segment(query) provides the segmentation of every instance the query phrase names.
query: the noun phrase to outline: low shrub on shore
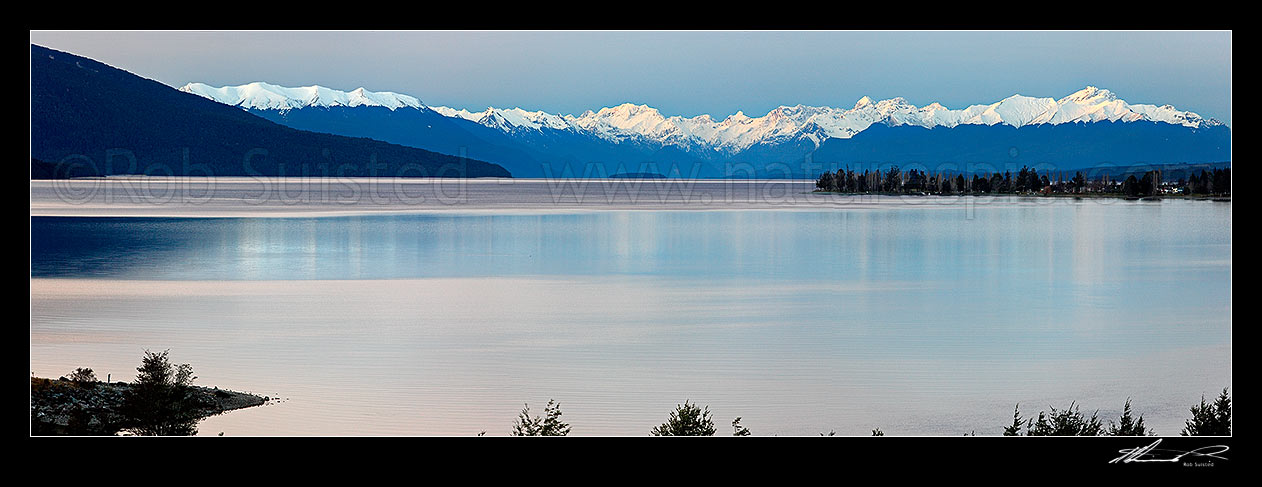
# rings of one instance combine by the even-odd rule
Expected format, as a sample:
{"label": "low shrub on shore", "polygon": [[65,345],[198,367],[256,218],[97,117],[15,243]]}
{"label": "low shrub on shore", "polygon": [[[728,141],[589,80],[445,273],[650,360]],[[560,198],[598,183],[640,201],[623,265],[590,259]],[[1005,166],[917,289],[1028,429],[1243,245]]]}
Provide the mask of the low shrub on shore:
{"label": "low shrub on shore", "polygon": [[36,436],[57,435],[89,436],[126,434],[139,435],[196,435],[196,424],[201,419],[227,410],[264,404],[268,399],[252,395],[193,386],[192,368],[187,364],[174,365],[169,362],[167,352],[155,353],[146,351],[135,381],[131,383],[121,382],[103,383],[97,380],[91,369],[81,368],[60,379],[31,377],[31,434]]}

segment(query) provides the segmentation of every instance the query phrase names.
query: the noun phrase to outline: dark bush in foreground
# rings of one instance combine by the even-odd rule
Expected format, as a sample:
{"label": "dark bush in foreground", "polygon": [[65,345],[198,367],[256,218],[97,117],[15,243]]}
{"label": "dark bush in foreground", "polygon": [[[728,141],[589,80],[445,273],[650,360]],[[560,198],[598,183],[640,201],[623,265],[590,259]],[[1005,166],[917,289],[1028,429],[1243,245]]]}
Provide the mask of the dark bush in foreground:
{"label": "dark bush in foreground", "polygon": [[91,368],[76,368],[66,379],[80,386],[85,386],[98,381],[98,380]]}
{"label": "dark bush in foreground", "polygon": [[1128,398],[1124,406],[1123,412],[1117,423],[1110,422],[1110,426],[1107,432],[1108,436],[1152,436],[1157,433],[1145,427],[1142,414],[1137,419],[1133,418],[1130,399]]}
{"label": "dark bush in foreground", "polygon": [[1231,436],[1231,401],[1227,388],[1224,388],[1219,397],[1212,404],[1207,404],[1203,395],[1199,405],[1191,407],[1192,418],[1186,421],[1186,426],[1180,435],[1187,436]]}
{"label": "dark bush in foreground", "polygon": [[193,393],[191,385],[195,377],[189,364],[172,365],[168,359],[168,350],[158,353],[146,352],[135,380],[125,395],[122,409],[127,421],[125,429],[137,435],[196,435],[196,423],[203,415],[201,409],[206,406]]}
{"label": "dark bush in foreground", "polygon": [[678,405],[675,411],[671,412],[668,420],[664,423],[653,428],[649,433],[654,436],[713,436],[716,431],[715,426],[707,406],[704,410],[686,401],[683,405]]}
{"label": "dark bush in foreground", "polygon": [[528,404],[523,409],[519,417],[515,422],[511,434],[513,436],[566,436],[570,431],[570,426],[560,420],[562,414],[559,408],[559,403],[554,404],[553,400],[549,400],[545,408],[543,417],[530,418]]}
{"label": "dark bush in foreground", "polygon": [[1021,436],[1021,431],[1024,426],[1026,436],[1097,436],[1103,434],[1103,425],[1094,412],[1089,419],[1083,415],[1076,404],[1071,402],[1070,406],[1063,410],[1058,410],[1054,407],[1050,407],[1050,414],[1043,411],[1039,412],[1037,419],[1031,418],[1022,423],[1019,411],[1019,403],[1014,409],[1013,423],[1004,429],[1003,436]]}

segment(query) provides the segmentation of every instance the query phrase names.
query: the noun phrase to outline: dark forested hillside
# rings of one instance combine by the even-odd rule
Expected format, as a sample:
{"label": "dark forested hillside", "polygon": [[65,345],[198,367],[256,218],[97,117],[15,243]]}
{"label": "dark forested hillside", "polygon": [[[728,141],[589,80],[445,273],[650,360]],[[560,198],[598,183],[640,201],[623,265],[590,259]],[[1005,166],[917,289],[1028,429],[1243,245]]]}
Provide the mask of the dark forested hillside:
{"label": "dark forested hillside", "polygon": [[395,144],[418,148],[449,155],[463,155],[469,158],[494,161],[507,169],[517,177],[536,177],[540,166],[535,157],[501,132],[465,120],[449,118],[427,108],[391,110],[381,106],[365,106],[353,107],[337,106],[333,107],[308,107],[286,110],[267,110],[249,109],[250,113],[285,126],[301,130],[355,137],[367,137]]}
{"label": "dark forested hillside", "polygon": [[499,165],[368,139],[307,132],[283,126],[238,109],[193,95],[80,56],[31,45],[31,157],[54,164],[75,164],[75,174],[121,174],[242,176],[257,175],[317,176],[510,177],[509,172]]}

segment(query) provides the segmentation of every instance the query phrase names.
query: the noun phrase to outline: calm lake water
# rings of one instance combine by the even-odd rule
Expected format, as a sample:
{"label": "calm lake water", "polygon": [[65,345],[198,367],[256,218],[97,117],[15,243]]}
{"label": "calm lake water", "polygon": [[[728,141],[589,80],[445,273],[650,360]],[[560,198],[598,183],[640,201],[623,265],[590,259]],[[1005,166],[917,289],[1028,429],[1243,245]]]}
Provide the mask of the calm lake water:
{"label": "calm lake water", "polygon": [[202,435],[506,435],[525,402],[538,414],[549,399],[557,399],[575,434],[644,435],[686,399],[709,407],[722,434],[735,416],[756,435],[866,435],[877,426],[889,435],[999,434],[1019,402],[1024,416],[1072,402],[1115,419],[1127,397],[1157,433],[1176,435],[1193,404],[1231,384],[1231,204],[1217,202],[1042,199],[914,204],[895,198],[856,205],[691,210],[643,209],[450,214],[370,214],[314,218],[31,217],[31,370],[36,376],[57,377],[81,366],[130,381],[144,351],[170,349],[174,361],[192,363],[199,383],[281,397],[276,404],[228,413],[200,423]]}

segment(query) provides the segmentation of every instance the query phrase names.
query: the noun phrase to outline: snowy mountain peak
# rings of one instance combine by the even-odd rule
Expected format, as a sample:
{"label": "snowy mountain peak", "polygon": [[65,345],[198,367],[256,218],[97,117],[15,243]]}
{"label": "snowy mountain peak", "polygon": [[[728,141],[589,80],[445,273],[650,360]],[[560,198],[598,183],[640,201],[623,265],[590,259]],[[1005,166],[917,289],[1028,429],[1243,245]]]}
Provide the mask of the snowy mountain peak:
{"label": "snowy mountain peak", "polygon": [[652,110],[652,108],[647,105],[643,104],[636,104],[627,102],[620,105],[615,108],[617,109],[632,112],[637,112],[645,110]]}
{"label": "snowy mountain peak", "polygon": [[262,82],[253,82],[244,85],[234,86],[213,87],[202,83],[188,83],[178,90],[198,95],[226,104],[248,109],[277,110],[286,110],[311,106],[323,107],[342,106],[354,107],[361,106],[380,106],[393,110],[404,107],[419,108],[425,107],[416,97],[390,92],[371,92],[362,87],[350,92],[341,91],[316,85],[303,87],[289,88]]}
{"label": "snowy mountain peak", "polygon": [[666,116],[647,104],[624,103],[616,106],[584,111],[581,115],[561,115],[517,108],[503,109],[490,107],[476,112],[439,106],[426,106],[414,97],[388,92],[372,92],[362,87],[348,93],[319,86],[287,88],[260,82],[217,88],[192,82],[179,89],[240,108],[281,111],[312,106],[382,106],[393,110],[404,107],[428,108],[444,116],[461,119],[511,134],[525,134],[548,130],[567,131],[613,142],[632,141],[691,149],[697,148],[734,153],[755,145],[790,140],[809,140],[817,146],[829,138],[849,138],[878,123],[890,126],[951,127],[962,125],[1006,125],[1017,127],[1045,124],[1147,121],[1174,124],[1196,129],[1224,125],[1220,122],[1167,105],[1128,104],[1108,90],[1090,86],[1059,99],[1013,95],[994,103],[973,105],[962,109],[951,109],[936,102],[917,108],[901,96],[879,101],[863,95],[851,109],[800,105],[780,106],[759,117],[751,117],[739,111],[719,121],[706,114],[694,117]]}
{"label": "snowy mountain peak", "polygon": [[1098,98],[1101,101],[1112,101],[1117,100],[1117,96],[1107,89],[1101,89],[1094,86],[1088,86],[1058,101],[1063,102],[1082,102]]}
{"label": "snowy mountain peak", "polygon": [[725,118],[719,125],[721,127],[731,127],[729,126],[744,124],[749,122],[753,119],[742,112],[738,110],[737,112]]}
{"label": "snowy mountain peak", "polygon": [[[587,111],[579,116],[563,116],[551,127],[572,130],[615,142],[634,140],[690,148],[702,147],[717,151],[733,153],[746,149],[756,144],[798,139],[810,140],[817,145],[827,138],[849,138],[877,123],[893,126],[910,125],[929,128],[965,125],[1006,125],[1021,127],[1029,125],[1113,121],[1131,122],[1140,120],[1176,124],[1192,128],[1220,125],[1217,121],[1203,119],[1194,113],[1177,111],[1173,106],[1129,105],[1107,90],[1088,87],[1060,100],[1016,94],[989,105],[975,105],[962,109],[950,109],[937,102],[918,108],[901,97],[877,101],[865,95],[850,109],[798,105],[776,107],[760,117],[750,117],[741,110],[719,121],[707,115],[686,118],[678,116],[665,117],[656,109],[646,105],[629,103]],[[510,117],[508,124],[523,125]],[[547,115],[540,112],[533,112],[536,117]],[[537,123],[528,126],[539,128]]]}
{"label": "snowy mountain peak", "polygon": [[655,109],[647,105],[628,103],[624,103],[613,107],[605,107],[595,112],[595,116],[603,118],[611,118],[626,119],[644,115],[660,117],[660,113]]}

